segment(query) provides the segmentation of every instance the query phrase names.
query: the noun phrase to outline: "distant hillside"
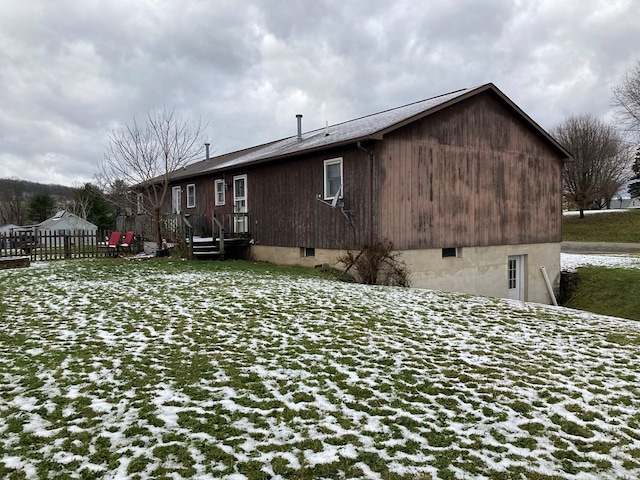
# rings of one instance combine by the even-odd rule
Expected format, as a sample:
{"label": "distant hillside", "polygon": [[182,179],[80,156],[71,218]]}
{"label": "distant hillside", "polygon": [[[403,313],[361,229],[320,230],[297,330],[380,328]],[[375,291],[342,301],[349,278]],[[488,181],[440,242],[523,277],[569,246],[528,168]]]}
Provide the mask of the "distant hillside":
{"label": "distant hillside", "polygon": [[29,218],[28,204],[32,197],[41,194],[47,194],[54,200],[56,209],[71,202],[74,197],[74,188],[61,185],[49,184],[44,184],[11,178],[2,178],[0,181],[0,225],[10,224],[23,225],[35,220]]}
{"label": "distant hillside", "polygon": [[27,196],[31,196],[41,193],[48,193],[55,197],[63,199],[72,199],[74,188],[55,184],[44,184],[12,178],[0,178],[0,193],[20,191]]}

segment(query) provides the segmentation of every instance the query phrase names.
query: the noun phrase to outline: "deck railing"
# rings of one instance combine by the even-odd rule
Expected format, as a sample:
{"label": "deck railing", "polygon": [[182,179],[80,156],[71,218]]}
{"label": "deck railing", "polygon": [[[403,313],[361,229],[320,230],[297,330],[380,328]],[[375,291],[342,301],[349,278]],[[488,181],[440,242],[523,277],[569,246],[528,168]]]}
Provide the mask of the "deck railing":
{"label": "deck railing", "polygon": [[[160,220],[161,224],[160,226],[162,238],[170,241],[182,238],[188,238],[189,232],[185,231],[185,218],[188,222],[191,230],[194,235],[203,235],[207,230],[207,228],[204,215],[162,214]],[[120,231],[134,231],[142,238],[149,241],[156,241],[158,233],[156,220],[153,215],[145,214],[140,215],[120,216],[116,218],[116,228]]]}
{"label": "deck railing", "polygon": [[226,238],[242,238],[250,236],[250,217],[248,212],[240,213],[219,213],[213,212],[213,224],[218,224],[224,230]]}

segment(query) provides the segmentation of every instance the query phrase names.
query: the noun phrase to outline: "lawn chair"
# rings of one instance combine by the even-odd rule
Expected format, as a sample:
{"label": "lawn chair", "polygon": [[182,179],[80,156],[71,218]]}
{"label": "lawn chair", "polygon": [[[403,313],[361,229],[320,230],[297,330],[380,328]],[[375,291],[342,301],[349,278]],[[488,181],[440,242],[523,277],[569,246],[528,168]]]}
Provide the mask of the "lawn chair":
{"label": "lawn chair", "polygon": [[123,249],[127,249],[129,252],[133,252],[133,246],[134,232],[132,231],[128,231],[125,236],[123,241],[117,246],[119,252]]}
{"label": "lawn chair", "polygon": [[98,244],[98,248],[108,249],[109,252],[113,252],[113,256],[117,252],[121,241],[122,235],[121,231],[113,231],[110,235],[108,242],[102,242]]}

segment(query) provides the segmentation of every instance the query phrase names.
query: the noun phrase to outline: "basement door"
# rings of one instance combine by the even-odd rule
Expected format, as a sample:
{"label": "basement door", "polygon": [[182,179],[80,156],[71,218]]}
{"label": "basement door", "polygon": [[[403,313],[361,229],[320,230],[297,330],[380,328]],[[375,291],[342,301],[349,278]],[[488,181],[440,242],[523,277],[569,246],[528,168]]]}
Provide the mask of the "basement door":
{"label": "basement door", "polygon": [[524,301],[524,256],[522,255],[508,256],[508,298],[511,299]]}
{"label": "basement door", "polygon": [[234,233],[248,233],[247,184],[247,175],[242,175],[238,176],[234,176],[233,181],[234,205]]}

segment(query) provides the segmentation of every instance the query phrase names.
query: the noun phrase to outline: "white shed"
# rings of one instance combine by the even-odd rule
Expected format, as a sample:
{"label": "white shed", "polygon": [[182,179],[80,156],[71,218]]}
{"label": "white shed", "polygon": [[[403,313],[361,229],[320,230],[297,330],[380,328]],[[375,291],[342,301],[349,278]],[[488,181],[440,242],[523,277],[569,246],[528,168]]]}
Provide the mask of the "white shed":
{"label": "white shed", "polygon": [[[52,217],[42,222],[37,226],[37,230],[41,235],[52,234],[64,235],[81,234],[91,234],[91,244],[93,244],[98,227],[94,224],[66,210],[60,210]],[[49,238],[48,243],[53,242]],[[58,245],[47,245],[50,246],[60,246]]]}

